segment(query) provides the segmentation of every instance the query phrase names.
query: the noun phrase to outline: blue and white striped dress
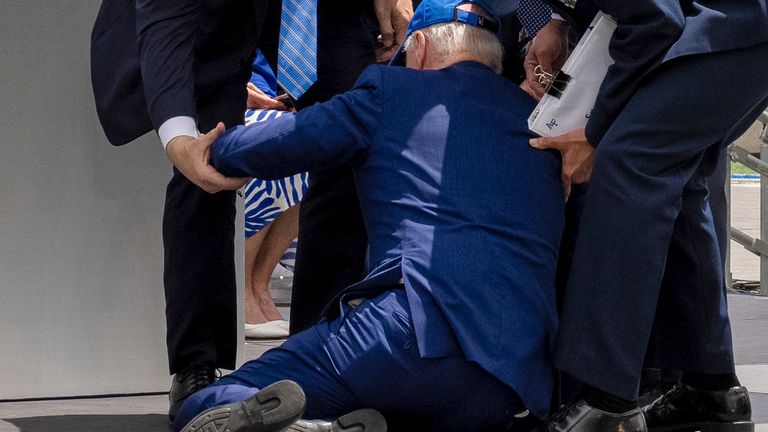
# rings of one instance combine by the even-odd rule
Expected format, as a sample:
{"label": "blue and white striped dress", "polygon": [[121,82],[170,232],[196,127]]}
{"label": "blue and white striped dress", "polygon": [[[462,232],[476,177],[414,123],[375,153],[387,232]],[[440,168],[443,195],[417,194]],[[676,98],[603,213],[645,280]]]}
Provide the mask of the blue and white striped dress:
{"label": "blue and white striped dress", "polygon": [[[293,176],[277,180],[267,180],[255,179],[245,186],[243,193],[245,204],[245,238],[249,238],[273,221],[284,211],[299,203],[308,186],[308,173],[301,173]],[[274,97],[276,83],[271,70],[262,55],[258,52],[253,67],[253,75],[251,81],[258,87],[267,94]],[[283,112],[271,110],[249,109],[245,115],[245,126],[279,117]],[[283,256],[280,263],[284,267],[292,271],[295,259],[295,252],[296,242],[294,241]]]}

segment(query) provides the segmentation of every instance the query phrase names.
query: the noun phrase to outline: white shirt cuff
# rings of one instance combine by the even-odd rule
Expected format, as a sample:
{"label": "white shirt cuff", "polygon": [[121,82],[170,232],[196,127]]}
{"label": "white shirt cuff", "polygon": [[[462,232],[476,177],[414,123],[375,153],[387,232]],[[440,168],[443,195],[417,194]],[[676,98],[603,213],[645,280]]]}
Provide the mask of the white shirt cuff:
{"label": "white shirt cuff", "polygon": [[159,127],[158,132],[159,137],[164,148],[166,148],[169,142],[174,138],[180,136],[189,136],[195,138],[199,136],[195,121],[192,117],[184,116],[177,116],[167,120]]}
{"label": "white shirt cuff", "polygon": [[562,16],[557,13],[553,12],[551,18],[554,20],[565,21],[562,17]]}

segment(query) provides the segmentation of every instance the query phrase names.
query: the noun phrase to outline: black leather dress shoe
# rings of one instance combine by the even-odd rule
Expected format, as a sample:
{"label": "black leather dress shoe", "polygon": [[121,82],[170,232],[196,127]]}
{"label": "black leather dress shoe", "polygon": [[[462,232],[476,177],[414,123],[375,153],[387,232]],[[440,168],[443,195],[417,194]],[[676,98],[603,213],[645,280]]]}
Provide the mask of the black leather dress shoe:
{"label": "black leather dress shoe", "polygon": [[202,412],[185,425],[181,432],[209,432],[216,431],[239,432],[275,432],[282,431],[299,419],[304,412],[306,401],[304,393],[299,385],[292,381],[277,381],[261,390],[249,399],[242,401],[214,407]]}
{"label": "black leather dress shoe", "polygon": [[683,383],[679,383],[665,395],[650,405],[643,408],[649,430],[653,432],[691,431],[712,432],[754,432],[754,424],[751,420],[751,407],[748,390],[742,386],[716,391],[709,391],[699,390]]}
{"label": "black leather dress shoe", "polygon": [[647,432],[645,421],[641,412],[638,408],[619,414],[606,412],[593,407],[582,399],[572,405],[563,408],[550,418],[540,430],[546,432]]}
{"label": "black leather dress shoe", "polygon": [[371,409],[361,409],[347,414],[332,422],[317,420],[298,420],[292,425],[287,428],[286,431],[295,432],[387,432],[387,425],[385,419],[378,411]]}
{"label": "black leather dress shoe", "polygon": [[640,396],[638,400],[638,406],[643,407],[651,404],[669,392],[679,381],[658,380],[658,381],[646,388],[641,390]]}
{"label": "black leather dress shoe", "polygon": [[188,396],[202,389],[216,381],[216,369],[209,365],[195,365],[174,376],[169,395],[170,408],[169,409],[169,418],[172,423],[179,409]]}

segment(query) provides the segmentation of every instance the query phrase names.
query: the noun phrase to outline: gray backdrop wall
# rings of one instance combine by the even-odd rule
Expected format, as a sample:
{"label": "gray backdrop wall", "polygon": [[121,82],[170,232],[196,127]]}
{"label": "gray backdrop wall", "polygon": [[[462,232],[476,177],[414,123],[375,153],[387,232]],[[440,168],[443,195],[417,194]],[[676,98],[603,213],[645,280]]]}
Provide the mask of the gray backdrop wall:
{"label": "gray backdrop wall", "polygon": [[161,220],[164,190],[172,170],[154,133],[119,149],[108,145],[97,122],[90,85],[89,56],[89,34],[100,0],[2,0],[0,14],[0,399],[167,391],[170,383],[167,371],[162,273]]}

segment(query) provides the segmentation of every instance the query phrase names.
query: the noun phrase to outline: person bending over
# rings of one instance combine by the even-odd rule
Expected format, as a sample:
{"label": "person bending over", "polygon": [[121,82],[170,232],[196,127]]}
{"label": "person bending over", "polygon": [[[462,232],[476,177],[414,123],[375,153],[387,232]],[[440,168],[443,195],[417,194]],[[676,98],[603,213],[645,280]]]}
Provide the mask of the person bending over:
{"label": "person bending over", "polygon": [[486,1],[426,0],[416,10],[403,48],[407,67],[369,66],[352,90],[296,113],[276,112],[272,120],[223,132],[221,125],[206,137],[213,166],[226,176],[278,178],[313,169],[349,164],[353,167],[368,237],[370,270],[365,279],[347,288],[329,305],[321,321],[192,396],[182,406],[174,429],[189,432],[212,427],[234,431],[280,431],[304,413],[309,418],[331,419],[343,416],[333,424],[300,420],[293,430],[385,430],[377,411],[360,409],[378,409],[392,430],[484,431],[498,429],[520,430],[534,417],[545,418],[551,398],[554,374],[551,355],[557,328],[554,281],[564,208],[559,155],[530,148],[526,120],[536,102],[513,83],[499,76],[503,52],[497,38],[498,21]]}

